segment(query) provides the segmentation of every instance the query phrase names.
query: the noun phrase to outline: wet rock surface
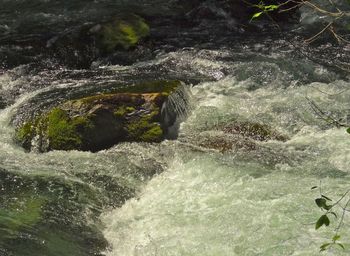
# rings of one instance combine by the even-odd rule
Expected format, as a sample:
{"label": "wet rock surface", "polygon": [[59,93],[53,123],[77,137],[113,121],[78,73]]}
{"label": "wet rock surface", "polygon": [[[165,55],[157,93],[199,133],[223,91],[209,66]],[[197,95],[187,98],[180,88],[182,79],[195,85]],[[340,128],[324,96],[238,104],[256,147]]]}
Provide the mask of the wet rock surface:
{"label": "wet rock surface", "polygon": [[122,141],[153,142],[159,142],[166,138],[173,137],[175,132],[176,134],[178,114],[175,109],[171,109],[172,105],[171,99],[173,94],[180,94],[184,103],[178,107],[186,109],[187,99],[188,95],[183,91],[184,84],[178,81],[159,81],[157,82],[142,84],[128,90],[130,92],[120,92],[105,94],[95,95],[65,102],[55,107],[31,120],[28,120],[17,129],[16,140],[25,148],[29,150],[35,148],[41,152],[52,150],[81,150],[96,151],[108,148]]}

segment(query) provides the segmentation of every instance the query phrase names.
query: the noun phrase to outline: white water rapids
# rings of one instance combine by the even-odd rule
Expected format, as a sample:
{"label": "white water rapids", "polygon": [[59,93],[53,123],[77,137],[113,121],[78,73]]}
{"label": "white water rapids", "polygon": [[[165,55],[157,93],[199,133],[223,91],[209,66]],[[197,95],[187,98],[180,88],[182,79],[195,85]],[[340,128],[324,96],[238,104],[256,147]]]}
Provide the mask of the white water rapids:
{"label": "white water rapids", "polygon": [[[310,82],[295,87],[290,79],[294,74],[269,72],[277,66],[261,63],[256,65],[263,73],[255,73],[258,78],[238,80],[236,76],[228,76],[215,82],[201,83],[193,88],[195,109],[189,119],[182,125],[180,137],[191,136],[195,133],[206,133],[215,135],[215,123],[235,118],[261,122],[270,125],[291,138],[286,142],[271,141],[259,143],[262,149],[256,152],[243,152],[239,149],[223,153],[212,151],[192,151],[178,144],[174,159],[170,160],[167,170],[150,181],[136,199],[129,200],[123,207],[104,213],[102,218],[106,226],[104,234],[113,247],[107,252],[107,256],[165,256],[186,255],[207,256],[258,255],[319,255],[319,246],[330,240],[336,226],[334,217],[330,227],[315,231],[315,221],[323,214],[314,202],[319,192],[309,189],[321,182],[325,194],[337,198],[349,188],[350,144],[350,137],[343,128],[325,127],[326,123],[318,118],[310,107],[310,101],[316,102],[321,109],[346,117],[349,112],[350,93],[348,81],[336,80],[329,83]],[[341,234],[346,250],[335,248],[327,252],[330,255],[350,255],[350,236],[346,220]],[[220,64],[198,58],[192,62],[215,70]],[[326,69],[314,68],[315,73],[320,77],[332,76]],[[261,81],[258,90],[249,90]],[[303,66],[299,71],[303,72]]]}
{"label": "white water rapids", "polygon": [[[349,65],[350,50],[348,24],[349,0],[315,0],[311,2],[335,14],[338,6],[344,13],[339,16],[304,6],[300,7],[300,20],[297,14],[277,30],[274,23],[264,21],[263,16],[246,23],[235,14],[240,6],[237,0],[61,0],[0,0],[0,256],[277,256],[350,255],[350,212],[346,212],[343,220],[340,208],[336,209],[337,218],[330,214],[330,226],[315,230],[315,222],[324,212],[315,203],[321,192],[310,187],[321,186],[323,194],[333,199],[332,204],[350,189],[350,134],[345,131],[350,125],[350,80]],[[190,109],[181,113],[188,118],[181,123],[178,138],[157,143],[122,143],[96,153],[76,151],[27,152],[15,142],[15,129],[26,120],[68,100],[99,94],[154,80],[181,80],[193,95]],[[107,39],[114,33],[105,22],[132,17],[132,12],[143,18],[150,28],[150,37],[139,41],[138,32],[126,23],[119,28],[139,43],[126,51],[120,49],[106,54],[100,47],[94,31],[105,26]],[[287,140],[257,141],[250,137],[224,132],[223,127],[244,123],[265,125]],[[344,249],[337,245],[320,254],[320,246],[331,241],[340,220],[344,221],[339,233]],[[179,90],[168,105],[170,110],[183,110],[186,103]],[[308,45],[303,42],[321,31],[319,39]]]}
{"label": "white water rapids", "polygon": [[[1,166],[11,172],[17,172],[29,175],[42,174],[76,180],[76,174],[87,175],[94,172],[112,178],[121,178],[130,187],[137,187],[143,183],[143,172],[156,164],[165,167],[165,171],[156,175],[137,192],[137,196],[129,200],[120,208],[104,209],[100,218],[104,224],[99,227],[111,246],[104,253],[109,256],[175,256],[292,255],[319,255],[319,246],[333,237],[336,220],[331,217],[331,226],[315,231],[315,221],[323,214],[313,200],[319,196],[317,190],[311,190],[311,186],[322,184],[323,193],[335,199],[349,188],[350,136],[344,127],[337,128],[320,119],[311,108],[312,101],[321,109],[343,122],[349,122],[350,100],[349,81],[326,68],[308,61],[298,62],[288,57],[288,51],[281,55],[272,54],[258,55],[252,54],[246,59],[225,49],[216,51],[187,49],[160,55],[155,61],[147,62],[128,67],[106,67],[111,72],[139,72],[153,66],[168,68],[168,73],[209,77],[191,88],[193,95],[193,109],[188,119],[181,125],[179,139],[175,141],[164,141],[160,145],[140,143],[124,143],[99,153],[55,151],[43,154],[26,153],[12,142],[14,128],[8,123],[22,104],[42,91],[21,95],[14,104],[0,111]],[[215,138],[222,135],[216,127],[235,120],[264,123],[290,138],[285,142],[277,141],[255,142],[257,150],[238,148],[223,152],[197,146],[195,142],[200,135]],[[328,255],[350,255],[350,245],[349,220],[346,216],[340,235],[346,250],[335,248],[328,251]],[[18,91],[5,73],[0,80],[2,91]],[[74,250],[58,244],[60,255],[71,255]],[[56,80],[57,87],[70,87],[72,83],[62,84]],[[254,48],[264,50],[264,45],[257,44]]]}

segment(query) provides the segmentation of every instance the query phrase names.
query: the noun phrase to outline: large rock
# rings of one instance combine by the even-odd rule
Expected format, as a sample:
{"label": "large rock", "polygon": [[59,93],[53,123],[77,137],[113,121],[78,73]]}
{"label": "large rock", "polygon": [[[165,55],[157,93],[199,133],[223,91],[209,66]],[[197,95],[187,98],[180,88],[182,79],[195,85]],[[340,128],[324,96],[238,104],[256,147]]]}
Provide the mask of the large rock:
{"label": "large rock", "polygon": [[128,16],[120,17],[113,20],[107,23],[101,25],[97,25],[89,30],[93,36],[94,36],[99,46],[99,49],[105,52],[111,52],[117,48],[115,47],[120,47],[127,50],[135,46],[141,39],[146,37],[149,35],[150,29],[149,27],[142,18],[136,15],[130,15]]}
{"label": "large rock", "polygon": [[68,101],[35,118],[24,123],[17,129],[16,138],[21,145],[28,150],[35,149],[42,152],[52,150],[75,150],[96,151],[108,148],[122,141],[159,142],[166,138],[173,138],[176,134],[179,122],[182,116],[186,115],[189,95],[184,85],[178,81],[157,81],[127,88],[114,93],[96,95]]}
{"label": "large rock", "polygon": [[142,17],[132,14],[123,14],[115,17],[109,21],[96,24],[86,24],[79,28],[54,37],[49,40],[46,45],[49,51],[54,56],[65,64],[76,67],[89,67],[92,61],[101,56],[105,56],[112,53],[116,50],[123,51],[130,51],[142,40],[149,36],[150,28]]}

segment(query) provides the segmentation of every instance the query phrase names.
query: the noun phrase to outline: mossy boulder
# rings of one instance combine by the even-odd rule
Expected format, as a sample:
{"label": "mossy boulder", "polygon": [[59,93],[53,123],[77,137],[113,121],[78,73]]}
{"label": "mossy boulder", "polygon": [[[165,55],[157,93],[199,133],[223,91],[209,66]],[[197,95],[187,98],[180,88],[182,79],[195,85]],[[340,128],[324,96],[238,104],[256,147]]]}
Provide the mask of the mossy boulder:
{"label": "mossy boulder", "polygon": [[47,41],[46,48],[48,49],[48,53],[53,56],[58,60],[66,65],[82,68],[86,68],[90,67],[91,62],[102,56],[106,56],[111,54],[116,50],[130,54],[133,49],[144,39],[148,37],[150,32],[150,28],[144,19],[137,15],[131,14],[124,14],[115,17],[107,21],[103,21],[99,23],[91,24],[85,24],[75,29],[59,35],[57,35]]}
{"label": "mossy boulder", "polygon": [[96,39],[99,47],[103,52],[112,52],[115,48],[120,47],[123,49],[127,50],[133,47],[142,39],[149,35],[150,29],[146,22],[140,17],[136,15],[130,15],[126,16],[118,17],[111,21],[94,27],[90,30]]}
{"label": "mossy boulder", "polygon": [[[16,140],[26,149],[31,150],[35,149],[41,152],[52,150],[73,150],[96,151],[108,148],[122,141],[151,142],[159,142],[168,137],[169,133],[177,123],[179,116],[186,112],[188,101],[185,87],[180,81],[155,81],[128,87],[109,94],[101,94],[68,101],[55,107],[31,120],[28,120],[16,129]],[[177,106],[177,110],[174,109],[174,95],[184,98],[182,105]]]}

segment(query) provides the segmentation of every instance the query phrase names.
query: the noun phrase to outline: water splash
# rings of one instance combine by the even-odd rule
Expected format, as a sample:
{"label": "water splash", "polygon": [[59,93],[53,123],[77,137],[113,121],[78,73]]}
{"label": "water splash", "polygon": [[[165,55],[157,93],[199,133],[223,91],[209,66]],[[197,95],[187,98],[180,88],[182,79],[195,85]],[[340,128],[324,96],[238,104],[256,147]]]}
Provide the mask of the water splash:
{"label": "water splash", "polygon": [[169,139],[173,139],[177,138],[179,126],[189,115],[191,111],[192,107],[191,95],[191,91],[190,87],[189,87],[184,84],[180,85],[175,91],[170,94],[166,101],[163,105],[161,111],[162,124],[167,128],[166,137]]}

